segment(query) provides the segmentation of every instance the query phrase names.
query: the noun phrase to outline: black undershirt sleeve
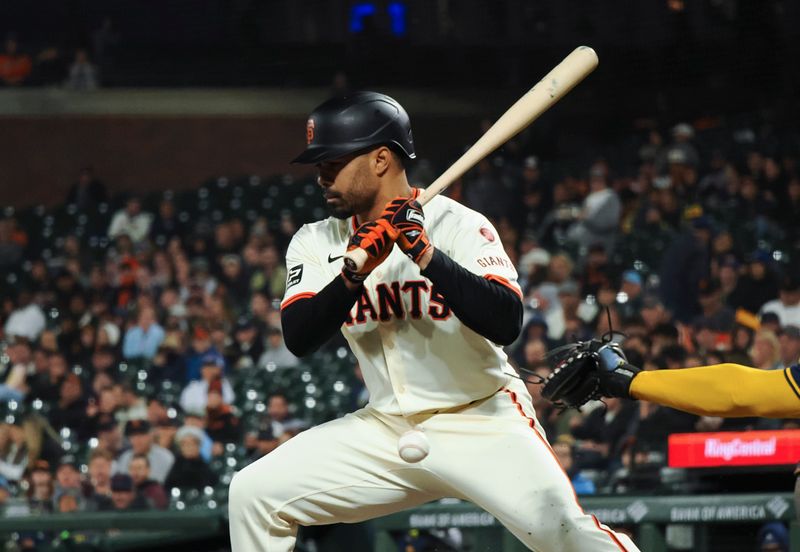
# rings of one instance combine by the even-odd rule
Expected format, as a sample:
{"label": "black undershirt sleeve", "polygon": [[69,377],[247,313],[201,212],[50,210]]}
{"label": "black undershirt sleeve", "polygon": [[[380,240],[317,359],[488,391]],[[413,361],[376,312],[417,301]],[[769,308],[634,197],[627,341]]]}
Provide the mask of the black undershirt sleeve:
{"label": "black undershirt sleeve", "polygon": [[362,287],[352,290],[348,289],[342,277],[337,275],[329,284],[313,297],[300,299],[288,305],[281,310],[281,318],[284,340],[288,349],[296,356],[301,357],[313,352],[330,339],[340,328],[345,321],[350,310],[362,291]]}
{"label": "black undershirt sleeve", "polygon": [[421,274],[431,281],[460,321],[474,331],[495,343],[502,345],[509,345],[515,340],[521,330],[522,324],[523,307],[520,297],[510,288],[477,275],[467,270],[438,249],[435,249],[431,261]]}

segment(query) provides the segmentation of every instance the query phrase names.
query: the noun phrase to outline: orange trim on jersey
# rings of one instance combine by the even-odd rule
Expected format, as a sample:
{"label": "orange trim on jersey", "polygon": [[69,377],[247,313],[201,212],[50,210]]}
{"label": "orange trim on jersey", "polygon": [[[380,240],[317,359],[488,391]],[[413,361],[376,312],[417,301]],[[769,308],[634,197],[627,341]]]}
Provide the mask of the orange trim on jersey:
{"label": "orange trim on jersey", "polygon": [[[577,496],[569,478],[560,463],[557,457],[547,441],[543,438],[535,426],[535,420],[525,414],[521,404],[517,401],[516,393],[508,389],[504,388],[502,390],[507,393],[513,403],[516,407],[521,416],[525,418],[536,436],[545,446],[552,456],[559,468],[566,478],[576,503],[581,513],[586,514],[579,502]],[[603,527],[594,515],[590,515],[595,524],[598,528],[609,536],[622,552],[629,552],[611,530]]]}
{"label": "orange trim on jersey", "polygon": [[412,197],[415,199],[420,195],[421,191],[419,188],[412,187]]}
{"label": "orange trim on jersey", "polygon": [[488,274],[483,277],[491,281],[496,282],[512,290],[522,299],[522,292],[507,279],[501,276],[491,274]]}
{"label": "orange trim on jersey", "polygon": [[282,310],[286,307],[300,299],[311,298],[317,294],[313,292],[303,292],[292,296],[284,301],[281,305],[280,309]]}

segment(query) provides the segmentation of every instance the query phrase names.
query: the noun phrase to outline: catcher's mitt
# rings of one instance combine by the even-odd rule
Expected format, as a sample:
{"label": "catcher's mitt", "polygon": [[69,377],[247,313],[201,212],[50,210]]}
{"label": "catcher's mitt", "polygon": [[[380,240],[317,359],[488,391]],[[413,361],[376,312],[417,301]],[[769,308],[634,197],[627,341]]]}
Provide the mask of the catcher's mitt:
{"label": "catcher's mitt", "polygon": [[589,401],[599,399],[602,395],[598,371],[598,350],[605,344],[598,340],[592,340],[570,344],[553,351],[550,356],[554,365],[554,370],[545,380],[542,390],[542,396],[559,406],[577,408]]}

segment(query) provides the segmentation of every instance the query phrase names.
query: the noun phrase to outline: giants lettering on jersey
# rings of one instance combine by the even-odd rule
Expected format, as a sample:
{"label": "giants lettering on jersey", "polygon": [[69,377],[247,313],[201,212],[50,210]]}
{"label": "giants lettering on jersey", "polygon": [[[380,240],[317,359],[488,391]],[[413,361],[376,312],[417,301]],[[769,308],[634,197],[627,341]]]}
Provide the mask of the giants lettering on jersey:
{"label": "giants lettering on jersey", "polygon": [[509,259],[503,257],[497,256],[488,256],[488,257],[477,258],[477,263],[480,267],[485,268],[492,266],[499,266],[514,269],[513,265]]}
{"label": "giants lettering on jersey", "polygon": [[[364,287],[358,300],[345,321],[345,325],[363,324],[369,321],[377,321],[386,322],[394,318],[402,320],[407,318],[414,319],[421,319],[423,315],[428,316],[435,320],[445,320],[450,317],[451,311],[444,298],[433,285],[424,280],[413,280],[402,282],[394,281],[389,284],[379,283],[373,291]],[[423,312],[422,303],[423,294],[428,296],[428,308]]]}

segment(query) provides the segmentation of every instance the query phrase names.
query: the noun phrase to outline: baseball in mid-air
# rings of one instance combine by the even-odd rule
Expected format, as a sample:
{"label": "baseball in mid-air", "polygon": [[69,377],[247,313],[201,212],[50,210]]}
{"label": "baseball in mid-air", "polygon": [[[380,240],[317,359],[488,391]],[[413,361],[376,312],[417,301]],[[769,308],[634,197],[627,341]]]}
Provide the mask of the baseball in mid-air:
{"label": "baseball in mid-air", "polygon": [[408,463],[416,463],[424,459],[428,454],[430,450],[430,445],[428,439],[421,428],[418,426],[413,429],[407,431],[400,436],[398,443],[398,451],[401,458]]}

